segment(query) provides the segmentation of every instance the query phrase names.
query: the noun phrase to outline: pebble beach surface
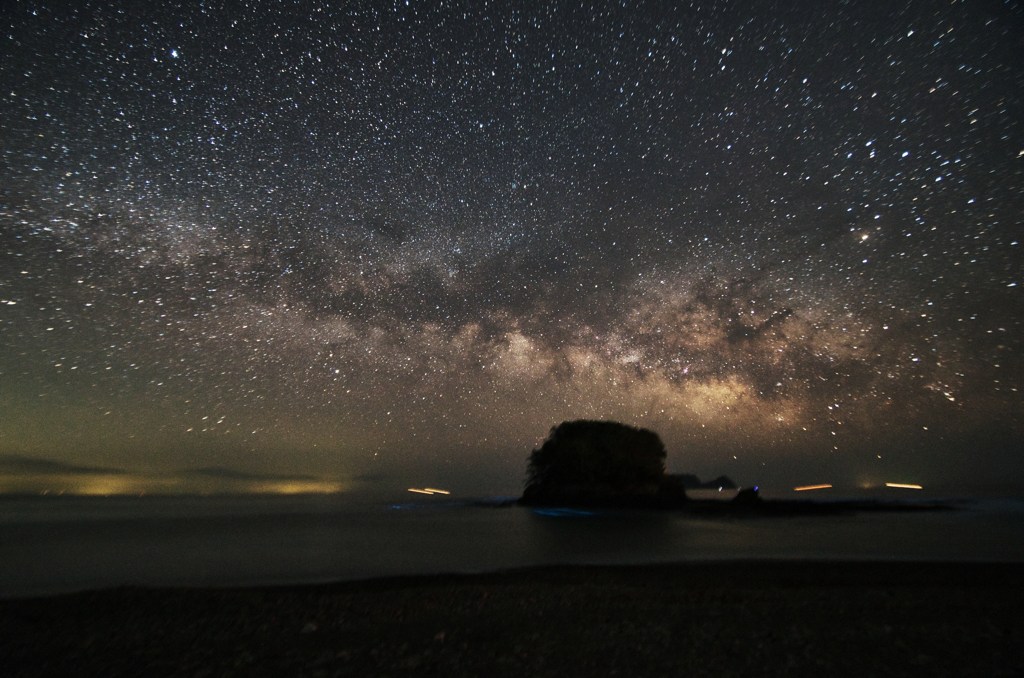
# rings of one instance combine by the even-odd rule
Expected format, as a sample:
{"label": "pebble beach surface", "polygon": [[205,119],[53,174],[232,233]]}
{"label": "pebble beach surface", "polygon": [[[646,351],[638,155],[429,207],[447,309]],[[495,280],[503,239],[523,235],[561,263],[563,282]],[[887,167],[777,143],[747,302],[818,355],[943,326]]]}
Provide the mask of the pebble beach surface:
{"label": "pebble beach surface", "polygon": [[125,588],[0,602],[0,651],[7,676],[402,676],[581,676],[1024,676],[1024,564],[733,561],[674,565],[599,567],[552,567],[483,574],[410,577],[297,587],[202,589]]}

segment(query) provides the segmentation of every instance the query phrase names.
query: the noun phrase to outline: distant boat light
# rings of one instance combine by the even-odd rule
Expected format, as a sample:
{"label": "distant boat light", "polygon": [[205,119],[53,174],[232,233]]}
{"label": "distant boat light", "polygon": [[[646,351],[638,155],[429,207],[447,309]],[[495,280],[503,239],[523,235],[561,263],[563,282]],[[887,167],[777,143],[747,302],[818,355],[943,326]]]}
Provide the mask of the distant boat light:
{"label": "distant boat light", "polygon": [[421,489],[413,488],[409,488],[408,491],[411,492],[431,495],[438,494],[449,495],[451,492],[434,488],[427,488]]}
{"label": "distant boat light", "polygon": [[819,485],[814,485],[795,487],[793,491],[803,491],[832,488],[832,485],[828,484],[817,484]]}
{"label": "distant boat light", "polygon": [[911,484],[891,483],[886,483],[886,487],[896,488],[911,489],[915,489],[919,490],[924,488],[920,485]]}

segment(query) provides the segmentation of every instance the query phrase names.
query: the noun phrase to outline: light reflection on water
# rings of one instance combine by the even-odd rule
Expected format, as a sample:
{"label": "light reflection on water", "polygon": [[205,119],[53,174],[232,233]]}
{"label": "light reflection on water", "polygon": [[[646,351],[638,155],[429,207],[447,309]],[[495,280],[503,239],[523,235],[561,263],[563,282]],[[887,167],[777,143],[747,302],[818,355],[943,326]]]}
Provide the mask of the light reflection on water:
{"label": "light reflection on water", "polygon": [[1011,500],[964,503],[961,510],[912,513],[868,513],[827,516],[753,519],[699,518],[668,512],[546,510],[446,499],[424,503],[355,502],[341,497],[310,496],[306,497],[217,497],[0,499],[0,596],[7,597],[126,585],[217,586],[329,581],[409,574],[487,571],[544,564],[584,564],[641,563],[748,558],[806,558],[1024,561],[1024,502]]}

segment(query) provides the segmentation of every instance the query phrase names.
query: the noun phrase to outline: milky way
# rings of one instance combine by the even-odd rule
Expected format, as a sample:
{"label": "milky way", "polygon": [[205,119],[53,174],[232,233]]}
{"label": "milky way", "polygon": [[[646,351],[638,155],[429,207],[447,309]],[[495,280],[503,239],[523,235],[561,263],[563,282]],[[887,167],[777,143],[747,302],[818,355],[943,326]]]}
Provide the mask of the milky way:
{"label": "milky way", "polygon": [[14,2],[3,10],[0,320],[0,454],[152,472],[204,467],[334,478],[438,477],[457,488],[519,486],[528,452],[562,419],[611,419],[655,429],[667,443],[670,470],[731,475],[742,483],[1024,482],[1024,367],[1021,338],[1024,235],[1024,12],[1018,3],[679,3],[555,4],[538,12],[504,3],[403,2],[394,3],[205,3],[186,10],[160,4]]}

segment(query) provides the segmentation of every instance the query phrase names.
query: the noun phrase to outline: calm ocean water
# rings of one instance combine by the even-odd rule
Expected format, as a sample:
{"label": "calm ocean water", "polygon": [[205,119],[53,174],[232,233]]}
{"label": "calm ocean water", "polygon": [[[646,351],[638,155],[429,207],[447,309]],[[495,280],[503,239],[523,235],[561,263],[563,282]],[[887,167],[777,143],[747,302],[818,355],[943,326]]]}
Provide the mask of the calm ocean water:
{"label": "calm ocean water", "polygon": [[957,501],[957,510],[908,513],[867,513],[833,516],[746,519],[696,518],[673,513],[611,512],[550,514],[516,506],[499,507],[466,500],[383,503],[332,496],[296,496],[290,497],[0,498],[0,597],[16,597],[131,585],[164,586],[230,586],[324,582],[410,574],[489,571],[545,564],[626,564],[759,558],[940,560],[1024,562],[1024,500]]}

